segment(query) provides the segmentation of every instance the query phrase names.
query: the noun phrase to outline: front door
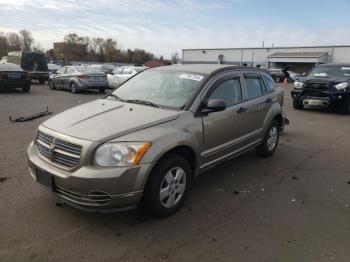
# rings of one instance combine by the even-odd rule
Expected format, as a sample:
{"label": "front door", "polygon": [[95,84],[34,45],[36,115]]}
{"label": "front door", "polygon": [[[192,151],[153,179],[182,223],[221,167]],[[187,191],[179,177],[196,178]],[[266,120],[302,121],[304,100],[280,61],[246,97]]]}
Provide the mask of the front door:
{"label": "front door", "polygon": [[245,112],[242,93],[242,80],[239,74],[226,76],[214,83],[205,96],[204,101],[208,99],[220,99],[225,101],[227,107],[224,111],[212,112],[202,116],[203,120],[203,148],[201,156],[203,165],[202,168],[204,168],[234,154],[241,148],[241,141],[249,130],[246,130],[245,119]]}

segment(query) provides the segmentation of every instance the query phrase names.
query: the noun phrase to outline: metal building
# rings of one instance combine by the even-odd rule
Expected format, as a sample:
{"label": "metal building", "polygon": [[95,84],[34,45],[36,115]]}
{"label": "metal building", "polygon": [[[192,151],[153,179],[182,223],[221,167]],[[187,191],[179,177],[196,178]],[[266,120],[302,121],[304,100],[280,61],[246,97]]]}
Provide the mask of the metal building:
{"label": "metal building", "polygon": [[300,73],[310,71],[315,65],[325,63],[350,63],[350,46],[308,46],[304,47],[272,47],[250,48],[242,48],[188,49],[183,49],[182,54],[183,64],[200,63],[216,63],[253,66],[260,66],[263,68],[281,68],[287,65],[292,65],[292,71]]}

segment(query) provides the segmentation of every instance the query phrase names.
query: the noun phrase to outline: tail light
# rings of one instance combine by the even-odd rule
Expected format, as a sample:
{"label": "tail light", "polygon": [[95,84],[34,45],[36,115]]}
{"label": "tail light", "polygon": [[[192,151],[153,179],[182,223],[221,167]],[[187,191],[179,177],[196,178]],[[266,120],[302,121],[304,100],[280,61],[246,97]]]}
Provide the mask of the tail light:
{"label": "tail light", "polygon": [[86,79],[89,77],[86,75],[80,74],[82,75],[78,75],[78,78],[82,79]]}

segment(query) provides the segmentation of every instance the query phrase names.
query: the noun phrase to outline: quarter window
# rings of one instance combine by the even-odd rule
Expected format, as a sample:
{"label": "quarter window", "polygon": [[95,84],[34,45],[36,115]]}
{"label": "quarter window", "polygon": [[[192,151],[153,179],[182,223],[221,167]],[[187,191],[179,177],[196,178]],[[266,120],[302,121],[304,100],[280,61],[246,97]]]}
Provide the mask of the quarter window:
{"label": "quarter window", "polygon": [[254,99],[259,97],[263,95],[262,83],[261,82],[259,77],[255,76],[253,77],[249,76],[245,76],[245,80],[247,88],[247,94],[248,100]]}
{"label": "quarter window", "polygon": [[224,101],[225,101],[227,107],[234,105],[242,101],[241,86],[240,81],[237,77],[237,79],[232,79],[226,80],[216,87],[209,97],[209,99],[220,99]]}
{"label": "quarter window", "polygon": [[271,79],[273,78],[263,75],[263,79],[265,80],[267,91],[267,92],[271,93],[269,92],[274,92],[275,88],[275,82]]}

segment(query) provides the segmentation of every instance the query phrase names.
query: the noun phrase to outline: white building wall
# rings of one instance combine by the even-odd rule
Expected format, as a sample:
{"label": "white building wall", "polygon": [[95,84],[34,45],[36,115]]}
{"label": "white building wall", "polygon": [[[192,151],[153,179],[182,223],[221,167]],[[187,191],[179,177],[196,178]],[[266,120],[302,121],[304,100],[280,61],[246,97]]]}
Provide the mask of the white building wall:
{"label": "white building wall", "polygon": [[[266,69],[268,66],[268,56],[273,53],[278,52],[326,52],[330,55],[327,62],[340,63],[350,63],[350,46],[317,46],[313,47],[294,47],[278,48],[243,48],[221,49],[183,49],[183,63],[218,63],[218,59],[219,55],[223,54],[223,64],[240,64],[246,63],[255,66],[259,64]],[[305,63],[312,62],[312,61],[305,59]]]}

